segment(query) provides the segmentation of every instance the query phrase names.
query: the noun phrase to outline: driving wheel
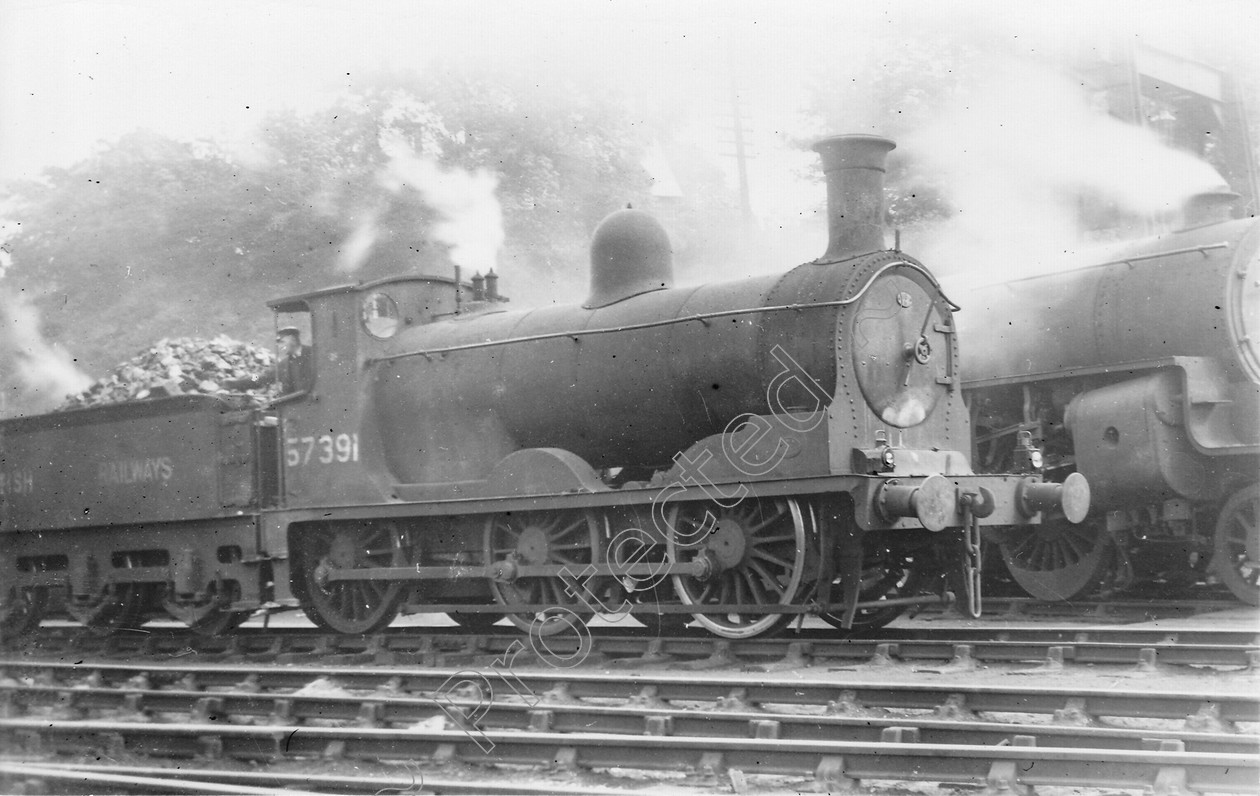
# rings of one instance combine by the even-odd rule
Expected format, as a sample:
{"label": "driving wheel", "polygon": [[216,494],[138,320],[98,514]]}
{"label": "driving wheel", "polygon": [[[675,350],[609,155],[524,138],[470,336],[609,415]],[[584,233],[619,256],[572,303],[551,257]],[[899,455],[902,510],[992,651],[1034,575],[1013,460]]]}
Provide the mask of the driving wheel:
{"label": "driving wheel", "polygon": [[[594,512],[584,510],[502,513],[491,517],[486,522],[484,533],[485,561],[504,562],[509,569],[516,566],[566,566],[569,572],[562,576],[540,576],[508,577],[492,580],[490,586],[495,601],[504,606],[529,606],[528,610],[507,612],[507,618],[518,628],[539,635],[550,635],[561,632],[589,613],[590,608],[598,606],[595,599],[601,595],[603,578],[582,576],[585,565],[604,563],[606,527]],[[569,609],[565,611],[547,611],[548,608]]]}
{"label": "driving wheel", "polygon": [[1238,491],[1229,498],[1219,513],[1214,532],[1214,568],[1219,578],[1239,600],[1252,605],[1260,604],[1260,484],[1252,484]]}
{"label": "driving wheel", "polygon": [[706,558],[713,569],[707,578],[684,575],[673,576],[674,589],[682,603],[698,607],[727,606],[727,611],[693,614],[694,620],[714,634],[731,639],[750,638],[783,628],[795,618],[794,614],[766,613],[762,608],[796,605],[805,577],[807,554],[814,536],[812,515],[807,515],[796,500],[784,498],[745,500],[730,508],[707,502],[687,503],[671,510],[667,560],[681,562]]}
{"label": "driving wheel", "polygon": [[332,571],[407,566],[407,553],[403,536],[393,524],[388,522],[364,521],[317,526],[302,533],[296,571],[303,584],[298,591],[303,597],[302,608],[311,621],[322,627],[346,634],[367,634],[388,625],[396,615],[407,592],[406,584],[386,579],[331,580],[329,576]]}

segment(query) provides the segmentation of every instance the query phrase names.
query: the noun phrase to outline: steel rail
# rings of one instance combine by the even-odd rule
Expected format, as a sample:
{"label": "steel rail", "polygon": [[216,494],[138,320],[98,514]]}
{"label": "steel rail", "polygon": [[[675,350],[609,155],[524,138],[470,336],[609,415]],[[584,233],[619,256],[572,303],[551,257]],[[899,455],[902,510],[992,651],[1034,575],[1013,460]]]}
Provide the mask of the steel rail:
{"label": "steel rail", "polygon": [[[0,760],[0,783],[4,777],[59,781],[62,785],[74,783],[114,782],[118,776],[135,778],[135,789],[128,792],[241,794],[251,793],[296,795],[308,792],[299,788],[318,787],[317,794],[343,793],[354,794],[388,793],[397,796],[412,794],[525,794],[531,796],[598,796],[602,794],[623,794],[631,791],[594,785],[578,787],[557,782],[534,784],[521,782],[519,778],[490,780],[469,778],[453,779],[418,770],[410,776],[398,776],[396,767],[383,766],[380,775],[361,774],[356,776],[269,771],[220,770],[199,765],[181,768],[127,765],[95,765],[41,761],[38,765]],[[652,792],[636,787],[633,793],[643,796]],[[148,789],[146,780],[157,781],[158,785]],[[208,782],[208,790],[198,787]]]}
{"label": "steel rail", "polygon": [[[94,770],[13,763],[0,760],[0,780],[18,778],[56,782],[60,785],[75,784],[98,786],[127,787],[127,793],[208,794],[212,796],[275,796],[275,788],[188,778],[176,778],[169,776],[172,770],[150,769],[152,773],[143,775],[99,768]],[[286,789],[286,796],[322,796],[316,791]]]}
{"label": "steel rail", "polygon": [[35,662],[0,659],[0,683],[18,673],[29,673],[42,685],[66,685],[55,680],[67,676],[86,686],[109,685],[128,681],[145,690],[154,683],[181,684],[189,691],[213,687],[255,690],[297,690],[319,680],[330,680],[351,691],[385,688],[397,694],[447,693],[464,680],[479,688],[484,702],[493,701],[493,694],[566,694],[566,698],[631,700],[648,689],[662,702],[716,705],[736,694],[744,705],[825,705],[843,699],[859,707],[932,710],[951,704],[976,712],[1053,714],[1067,710],[1083,716],[1185,719],[1209,710],[1223,722],[1260,722],[1260,695],[1227,690],[1177,691],[1128,690],[1039,684],[1026,686],[961,683],[944,684],[849,681],[838,675],[819,680],[735,676],[699,677],[695,673],[587,672],[550,668],[543,670],[516,670],[512,654],[479,672],[463,668],[370,667],[140,664],[97,662]]}
{"label": "steel rail", "polygon": [[989,617],[999,619],[1021,618],[1026,619],[1037,618],[1060,619],[1076,616],[1085,619],[1120,621],[1148,621],[1159,618],[1194,616],[1215,611],[1245,609],[1249,607],[1233,599],[1188,599],[1178,600],[1132,597],[1109,600],[1075,600],[1071,602],[1056,602],[1027,597],[985,596],[986,607]]}
{"label": "steel rail", "polygon": [[[1196,625],[1170,628],[1126,625],[1029,625],[1013,626],[969,620],[965,626],[917,623],[913,626],[894,625],[871,631],[861,639],[840,638],[839,631],[830,627],[810,626],[789,633],[787,641],[837,642],[932,640],[959,643],[982,641],[1011,640],[1038,643],[1058,643],[1073,642],[1214,645],[1260,645],[1260,610],[1249,616],[1253,627]],[[78,624],[46,624],[31,634],[12,641],[16,644],[37,647],[52,643],[76,641],[88,647],[137,644],[152,640],[174,643],[196,642],[208,648],[230,644],[232,638],[262,637],[256,643],[270,644],[273,637],[281,636],[294,639],[327,638],[348,646],[362,645],[376,636],[407,639],[431,637],[451,640],[466,637],[468,633],[456,627],[418,627],[392,626],[372,636],[339,635],[313,626],[274,628],[250,626],[239,628],[229,636],[202,636],[184,627],[167,623],[146,625],[143,629],[123,630],[111,635],[85,635]],[[595,635],[613,637],[642,637],[646,630],[626,623],[590,628]],[[694,628],[681,634],[677,638],[721,640]],[[453,606],[479,613],[501,613],[499,606]],[[506,637],[514,634],[506,625],[494,631]],[[772,644],[774,639],[761,639]]]}
{"label": "steel rail", "polygon": [[[831,713],[813,714],[776,711],[766,706],[754,711],[731,696],[719,703],[719,710],[702,710],[669,705],[644,692],[622,705],[577,703],[544,695],[536,700],[479,700],[456,694],[422,697],[380,693],[365,696],[299,693],[209,693],[202,691],[34,686],[0,687],[0,718],[32,718],[32,711],[49,710],[64,720],[69,714],[90,720],[90,713],[124,715],[137,722],[157,717],[183,713],[199,724],[261,718],[272,724],[298,724],[312,720],[345,722],[361,727],[410,726],[437,718],[454,725],[475,714],[478,729],[511,729],[555,732],[712,737],[752,737],[791,740],[877,742],[913,730],[920,742],[988,746],[1007,744],[1017,735],[1034,736],[1039,746],[1141,750],[1166,741],[1178,741],[1190,752],[1260,755],[1260,735],[1224,731],[1135,729],[1072,724],[1066,711],[1058,720],[1066,723],[1037,725],[981,719],[951,702],[938,706],[932,714],[889,716],[854,707],[849,701],[832,702]],[[1209,715],[1202,715],[1195,726],[1226,726]]]}
{"label": "steel rail", "polygon": [[[1252,645],[1206,645],[1073,641],[1055,643],[1001,639],[972,641],[911,639],[894,642],[874,640],[841,640],[785,643],[781,641],[668,638],[607,638],[595,636],[588,642],[566,637],[547,641],[550,653],[566,657],[588,647],[595,662],[606,664],[611,657],[626,663],[726,659],[731,663],[780,662],[802,666],[852,665],[868,662],[935,662],[965,659],[988,664],[1105,665],[1152,667],[1156,665],[1203,666],[1250,668],[1260,663],[1260,649]],[[409,647],[388,643],[366,645],[359,651],[345,653],[345,662],[368,659],[379,662],[454,662],[458,660],[474,660],[479,656],[499,656],[529,642],[518,635],[507,634],[484,637],[461,636],[459,647]],[[301,662],[303,658],[327,660],[330,649],[315,646],[306,653],[292,652],[284,656],[285,662]]]}
{"label": "steel rail", "polygon": [[[784,639],[725,640],[698,634],[656,639],[639,627],[614,627],[592,628],[588,641],[566,634],[548,641],[553,652],[569,654],[583,643],[600,662],[607,658],[691,659],[728,656],[734,662],[796,661],[802,666],[889,659],[913,662],[956,659],[964,651],[971,660],[992,664],[1039,663],[1077,665],[1153,665],[1255,667],[1260,663],[1260,632],[1241,630],[1168,631],[1144,629],[960,629],[930,628],[880,632],[870,639],[836,639],[836,631],[803,632]],[[158,657],[185,654],[270,657],[289,663],[312,659],[333,663],[361,661],[439,665],[444,661],[503,654],[515,644],[528,644],[528,638],[511,630],[477,635],[443,628],[422,630],[397,628],[392,632],[365,637],[336,635],[306,630],[238,632],[235,636],[208,638],[185,632],[120,634],[106,639],[83,639],[79,635],[37,634],[27,644],[34,655],[47,656],[53,652]]]}
{"label": "steel rail", "polygon": [[66,722],[42,719],[0,721],[0,739],[29,753],[72,752],[95,746],[113,752],[274,761],[290,758],[359,758],[557,766],[583,769],[618,767],[675,770],[739,771],[796,776],[811,774],[827,787],[869,779],[983,783],[1003,781],[1009,786],[1081,786],[1168,789],[1170,781],[1194,792],[1260,793],[1260,761],[1253,755],[1186,753],[1174,742],[1161,743],[1157,749],[1140,751],[1037,747],[1033,739],[1020,735],[1011,745],[990,747],[915,742],[913,733],[903,733],[897,740],[872,743],[591,734],[401,730],[364,727],[337,728],[290,725],[256,727],[94,721]]}

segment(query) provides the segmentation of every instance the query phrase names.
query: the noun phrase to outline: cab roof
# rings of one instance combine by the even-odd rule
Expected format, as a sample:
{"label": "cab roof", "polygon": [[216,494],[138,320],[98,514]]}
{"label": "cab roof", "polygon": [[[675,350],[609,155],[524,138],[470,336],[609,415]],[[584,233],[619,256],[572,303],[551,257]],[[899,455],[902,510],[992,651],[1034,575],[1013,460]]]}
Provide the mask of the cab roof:
{"label": "cab roof", "polygon": [[[279,313],[303,312],[309,309],[307,302],[312,299],[345,293],[360,292],[380,287],[385,285],[416,282],[445,284],[454,287],[457,283],[452,276],[423,275],[395,275],[370,281],[331,286],[314,291],[273,299],[267,302],[267,306]],[[461,281],[460,286],[472,290],[471,283]]]}

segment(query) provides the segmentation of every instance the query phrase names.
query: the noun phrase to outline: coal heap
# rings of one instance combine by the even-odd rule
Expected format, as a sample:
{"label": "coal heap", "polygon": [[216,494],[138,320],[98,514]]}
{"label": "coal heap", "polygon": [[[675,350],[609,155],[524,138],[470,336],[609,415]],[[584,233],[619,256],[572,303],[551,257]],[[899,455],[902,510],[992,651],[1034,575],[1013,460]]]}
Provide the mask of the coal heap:
{"label": "coal heap", "polygon": [[274,373],[275,355],[268,349],[220,336],[210,340],[191,338],[165,339],[115,368],[78,395],[70,396],[60,409],[75,409],[162,397],[191,394],[212,395],[245,395],[254,405],[264,405],[279,390],[277,385],[248,390],[234,389],[229,384],[263,377]]}

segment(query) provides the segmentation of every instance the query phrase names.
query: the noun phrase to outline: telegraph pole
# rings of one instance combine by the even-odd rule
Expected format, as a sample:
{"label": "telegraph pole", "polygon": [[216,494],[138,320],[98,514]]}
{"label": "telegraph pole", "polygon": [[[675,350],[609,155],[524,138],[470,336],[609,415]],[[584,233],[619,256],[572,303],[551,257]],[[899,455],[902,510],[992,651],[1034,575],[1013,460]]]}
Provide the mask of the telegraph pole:
{"label": "telegraph pole", "polygon": [[730,91],[733,136],[739,185],[740,204],[743,217],[746,222],[752,219],[747,161],[747,152],[745,143],[743,122],[738,91],[733,74],[731,72]]}

